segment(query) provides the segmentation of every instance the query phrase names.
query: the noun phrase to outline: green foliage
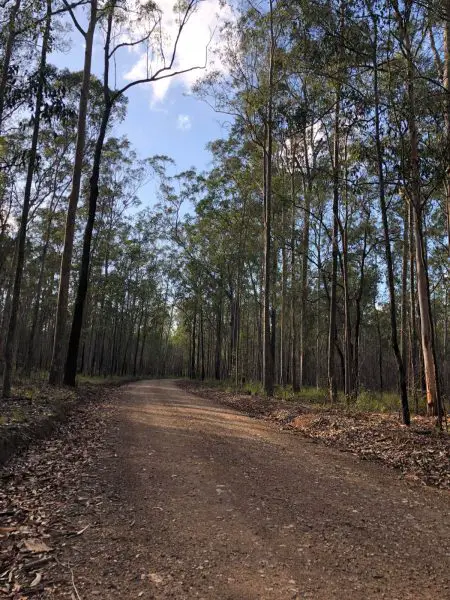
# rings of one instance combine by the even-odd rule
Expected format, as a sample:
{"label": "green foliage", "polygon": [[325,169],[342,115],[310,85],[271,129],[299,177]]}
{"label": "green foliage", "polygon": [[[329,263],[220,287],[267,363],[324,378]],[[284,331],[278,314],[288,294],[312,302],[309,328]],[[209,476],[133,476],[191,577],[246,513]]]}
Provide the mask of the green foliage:
{"label": "green foliage", "polygon": [[264,390],[262,385],[261,382],[257,382],[253,381],[255,382],[248,382],[244,383],[240,389],[241,392],[247,395],[258,396],[260,396],[264,394]]}
{"label": "green foliage", "polygon": [[19,407],[16,407],[12,410],[10,419],[12,423],[23,423],[27,421],[28,419],[26,412],[23,408]]}
{"label": "green foliage", "polygon": [[131,377],[130,375],[126,375],[122,376],[118,375],[108,376],[109,375],[101,376],[89,375],[85,374],[81,374],[78,378],[79,384],[100,385],[119,385],[130,381],[134,381],[140,379],[140,377]]}
{"label": "green foliage", "polygon": [[350,408],[359,412],[367,412],[394,413],[399,411],[400,403],[400,399],[398,394],[390,392],[384,393],[378,393],[366,390],[361,390],[359,393],[357,398],[354,402],[350,403]]}

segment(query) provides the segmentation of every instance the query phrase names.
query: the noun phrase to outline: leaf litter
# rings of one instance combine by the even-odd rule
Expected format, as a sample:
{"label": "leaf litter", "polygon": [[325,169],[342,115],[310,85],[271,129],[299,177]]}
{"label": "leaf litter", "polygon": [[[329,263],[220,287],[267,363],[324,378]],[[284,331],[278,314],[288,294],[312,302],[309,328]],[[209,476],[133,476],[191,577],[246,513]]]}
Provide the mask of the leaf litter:
{"label": "leaf litter", "polygon": [[[64,564],[64,551],[70,540],[85,534],[92,523],[87,523],[82,511],[87,508],[94,521],[96,512],[101,508],[101,499],[95,481],[89,481],[89,469],[100,453],[105,452],[106,406],[110,406],[111,389],[96,386],[95,390],[84,391],[88,398],[76,410],[68,422],[60,427],[53,437],[32,445],[26,453],[12,459],[0,469],[0,597],[16,600],[58,597],[58,590],[71,588],[73,596],[78,599],[71,564]],[[79,485],[83,480],[83,493],[90,489],[92,493],[88,496],[79,496]]]}

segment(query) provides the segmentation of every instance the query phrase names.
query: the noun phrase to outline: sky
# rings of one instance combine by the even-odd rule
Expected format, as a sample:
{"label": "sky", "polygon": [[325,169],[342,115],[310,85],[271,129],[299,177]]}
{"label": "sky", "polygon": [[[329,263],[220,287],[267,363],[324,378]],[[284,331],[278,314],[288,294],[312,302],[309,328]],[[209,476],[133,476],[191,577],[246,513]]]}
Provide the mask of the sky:
{"label": "sky", "polygon": [[[205,147],[208,142],[226,135],[226,119],[212,110],[205,102],[193,96],[191,92],[192,85],[206,70],[197,70],[159,82],[139,85],[127,92],[128,110],[125,120],[114,128],[113,134],[119,136],[126,134],[141,159],[161,153],[175,159],[177,172],[195,167],[200,171],[208,167],[210,156]],[[192,15],[180,39],[174,67],[179,70],[205,64],[207,54],[207,70],[222,67],[214,62],[215,51],[220,47],[221,39],[218,31],[224,20],[231,17],[229,9],[221,6],[220,0],[202,0],[197,11]],[[142,46],[121,48],[116,54],[115,79],[110,86],[119,88],[137,78],[146,77],[147,53]],[[70,48],[65,52],[54,52],[49,61],[61,68],[66,67],[72,70],[82,70],[84,55],[84,37],[73,27],[70,36]],[[174,17],[172,0],[158,0],[158,4],[163,11],[162,27],[165,33],[166,56],[169,56],[177,30],[177,24]],[[95,42],[92,71],[101,78],[103,69],[102,63],[103,57],[102,37],[100,31]],[[151,181],[140,190],[139,195],[143,204],[150,205],[155,201],[155,183]],[[123,33],[120,41],[130,41],[146,29],[140,21],[132,24],[130,30]],[[155,71],[162,63],[154,54],[150,59],[150,67]],[[82,12],[76,14],[81,24],[86,25]],[[139,2],[143,0],[127,0],[131,2]]]}

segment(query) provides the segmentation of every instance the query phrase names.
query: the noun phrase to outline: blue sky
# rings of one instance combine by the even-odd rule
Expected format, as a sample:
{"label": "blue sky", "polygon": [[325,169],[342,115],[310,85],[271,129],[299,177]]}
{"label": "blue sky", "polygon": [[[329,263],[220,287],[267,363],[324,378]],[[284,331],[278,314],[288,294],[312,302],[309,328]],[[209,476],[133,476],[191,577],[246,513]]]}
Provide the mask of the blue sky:
{"label": "blue sky", "polygon": [[[117,136],[126,135],[142,159],[160,153],[175,159],[177,172],[194,167],[201,171],[207,167],[211,157],[205,147],[208,142],[227,135],[223,126],[224,116],[216,113],[205,103],[190,94],[190,87],[201,71],[167,80],[163,83],[138,85],[127,93],[129,101],[127,118],[112,131]],[[205,59],[205,49],[215,28],[219,26],[222,19],[230,16],[221,11],[219,0],[202,0],[199,12],[192,17],[185,30],[181,39],[176,67],[180,69],[203,64]],[[117,88],[141,75],[145,59],[143,50],[123,48],[117,55]],[[70,49],[65,53],[54,53],[50,61],[59,67],[66,67],[72,70],[81,70],[83,66],[84,40],[76,29],[72,28]],[[173,0],[159,0],[158,4],[165,11],[163,25],[169,33],[168,48],[171,48],[170,32],[176,31],[172,10]],[[103,53],[101,34],[100,30],[94,48],[92,71],[101,78]],[[150,182],[140,190],[141,201],[146,205],[154,203],[154,183]],[[213,50],[221,43],[216,29],[212,44]],[[83,14],[78,14],[79,21],[84,24]],[[127,35],[132,36],[136,32],[131,28]],[[214,51],[209,51],[210,60]],[[158,68],[157,59],[153,59]]]}

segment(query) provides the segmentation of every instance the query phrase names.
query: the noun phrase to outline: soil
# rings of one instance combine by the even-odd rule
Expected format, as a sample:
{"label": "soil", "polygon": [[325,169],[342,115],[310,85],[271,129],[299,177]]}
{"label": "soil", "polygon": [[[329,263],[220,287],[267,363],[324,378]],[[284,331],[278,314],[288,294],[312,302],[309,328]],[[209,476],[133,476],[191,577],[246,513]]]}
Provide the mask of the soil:
{"label": "soil", "polygon": [[7,461],[9,457],[28,447],[32,442],[49,436],[54,429],[68,418],[72,409],[77,402],[84,401],[90,394],[90,389],[83,388],[82,394],[77,394],[72,390],[50,386],[41,383],[37,385],[23,385],[15,386],[16,395],[1,402],[0,409],[0,465]]}
{"label": "soil", "polygon": [[450,436],[447,428],[440,432],[436,427],[436,418],[412,414],[410,427],[403,426],[399,415],[391,413],[359,412],[354,409],[339,405],[332,407],[328,404],[315,404],[306,402],[302,397],[286,400],[279,397],[268,398],[262,396],[231,392],[212,387],[206,382],[180,380],[179,385],[184,389],[244,413],[252,417],[264,419],[278,424],[283,429],[290,429],[307,436],[311,439],[353,454],[364,460],[376,460],[396,470],[402,477],[440,488],[450,490]]}
{"label": "soil", "polygon": [[185,392],[172,381],[142,381],[115,391],[101,404],[84,408],[64,433],[6,466],[0,496],[0,593],[9,598],[132,599],[278,600],[291,599],[338,600],[396,599],[411,600],[450,598],[449,567],[450,536],[448,492],[398,478],[394,471],[317,443],[280,427],[278,423],[254,419],[212,400]]}

